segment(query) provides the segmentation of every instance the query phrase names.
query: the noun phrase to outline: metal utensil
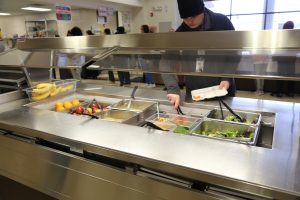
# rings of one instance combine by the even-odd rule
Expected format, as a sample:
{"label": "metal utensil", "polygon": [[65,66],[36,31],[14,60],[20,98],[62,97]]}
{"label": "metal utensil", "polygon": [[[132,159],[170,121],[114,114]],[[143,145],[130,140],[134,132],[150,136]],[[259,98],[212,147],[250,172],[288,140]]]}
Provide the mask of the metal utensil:
{"label": "metal utensil", "polygon": [[99,117],[95,115],[87,113],[83,113],[80,115],[84,115],[89,116],[93,119],[99,119]]}
{"label": "metal utensil", "polygon": [[132,91],[130,98],[130,100],[128,104],[127,109],[130,109],[132,100],[135,99],[135,93],[138,88],[138,86],[135,86]]}
{"label": "metal utensil", "polygon": [[178,114],[181,115],[185,115],[181,109],[180,105],[179,107],[178,105],[177,109],[176,109]]}
{"label": "metal utensil", "polygon": [[157,101],[156,105],[157,115],[158,121],[160,118],[160,114],[159,107],[159,103]]}
{"label": "metal utensil", "polygon": [[225,103],[220,97],[219,101],[229,110],[231,114],[235,116],[240,122],[244,122],[245,120],[245,119],[241,117],[230,108],[227,103]]}
{"label": "metal utensil", "polygon": [[219,99],[219,104],[221,115],[221,119],[224,120],[224,115],[222,107],[221,98],[220,96]]}
{"label": "metal utensil", "polygon": [[147,121],[144,125],[148,125],[146,126],[159,130],[165,131],[167,130],[163,129],[155,124],[151,122]]}

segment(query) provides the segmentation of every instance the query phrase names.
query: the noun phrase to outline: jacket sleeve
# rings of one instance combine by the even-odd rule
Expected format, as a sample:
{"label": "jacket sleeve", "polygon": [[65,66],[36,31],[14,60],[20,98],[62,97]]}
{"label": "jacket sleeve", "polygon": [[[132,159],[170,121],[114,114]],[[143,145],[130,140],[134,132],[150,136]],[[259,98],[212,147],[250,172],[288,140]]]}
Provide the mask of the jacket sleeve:
{"label": "jacket sleeve", "polygon": [[[161,76],[164,84],[167,89],[167,93],[170,94],[176,94],[180,95],[180,89],[177,83],[176,75],[170,74],[162,74]],[[171,69],[173,68],[172,67],[176,68],[175,67],[176,61],[167,58],[163,56],[159,63],[160,72],[161,71],[170,72],[175,71]]]}
{"label": "jacket sleeve", "polygon": [[162,79],[167,89],[167,93],[170,94],[176,94],[180,95],[180,89],[177,83],[177,80],[175,75],[171,74],[162,74]]}

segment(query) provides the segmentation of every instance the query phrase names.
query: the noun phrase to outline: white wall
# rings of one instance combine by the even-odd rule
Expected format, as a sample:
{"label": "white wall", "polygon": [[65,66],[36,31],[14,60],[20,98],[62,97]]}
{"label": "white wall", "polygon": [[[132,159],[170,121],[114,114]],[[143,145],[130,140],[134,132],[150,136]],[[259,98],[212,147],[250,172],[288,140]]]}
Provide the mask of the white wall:
{"label": "white wall", "polygon": [[[125,12],[131,12],[131,33],[140,33],[140,26],[143,24],[147,24],[151,26],[155,26],[158,28],[160,22],[171,22],[173,28],[177,28],[181,21],[178,13],[177,4],[177,0],[144,0],[144,7],[132,7],[120,5],[114,6],[114,9]],[[62,21],[58,21],[58,30],[60,36],[65,36],[68,30],[75,26],[79,26],[82,30],[84,32],[92,27],[94,29],[103,29],[104,27],[97,23],[96,16],[96,9],[73,9],[72,12],[72,21],[68,22]],[[0,27],[3,33],[11,35],[15,34],[22,35],[26,34],[25,25],[25,20],[41,20],[39,19],[55,20],[56,18],[54,11],[49,13],[46,13],[30,15],[12,16],[0,16]],[[110,28],[114,33],[117,25],[116,15],[108,17],[108,22],[105,27]],[[160,7],[163,9],[160,11],[154,11],[152,7]],[[151,12],[153,13],[153,17],[149,17]]]}
{"label": "white wall", "polygon": [[[174,29],[176,29],[181,22],[181,20],[179,16],[177,5],[177,1],[175,0],[147,0],[146,2],[145,0],[144,13],[144,22],[149,25],[159,27],[159,23],[162,22],[171,22]],[[154,11],[156,10],[153,7],[157,8],[161,8],[161,10]],[[153,17],[150,16],[150,13],[153,13]]]}
{"label": "white wall", "polygon": [[[96,14],[96,10],[86,9],[80,9],[78,10],[72,10],[72,21],[57,21],[58,28],[58,32],[60,36],[66,36],[68,30],[75,26],[77,26],[81,28],[84,34],[86,30],[91,29],[98,29],[110,28],[114,33],[116,29],[117,23],[116,16],[108,16],[107,23],[104,28],[103,25],[97,23]],[[55,12],[50,12],[48,13],[29,15],[24,15],[14,16],[0,17],[0,27],[4,35],[11,36],[14,34],[18,34],[20,36],[26,34],[25,21],[46,19],[47,20],[56,20]],[[122,9],[122,11],[127,11],[132,12],[127,7]]]}

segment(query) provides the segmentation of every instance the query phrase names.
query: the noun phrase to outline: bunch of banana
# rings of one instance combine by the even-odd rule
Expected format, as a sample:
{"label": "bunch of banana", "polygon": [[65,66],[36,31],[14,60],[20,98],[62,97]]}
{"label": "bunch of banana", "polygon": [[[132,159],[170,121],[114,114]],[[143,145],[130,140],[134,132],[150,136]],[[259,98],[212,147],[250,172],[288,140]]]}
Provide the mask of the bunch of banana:
{"label": "bunch of banana", "polygon": [[32,100],[37,101],[45,99],[50,96],[54,96],[59,93],[59,91],[56,86],[55,84],[47,83],[41,83],[37,85],[36,86],[33,90],[32,88]]}

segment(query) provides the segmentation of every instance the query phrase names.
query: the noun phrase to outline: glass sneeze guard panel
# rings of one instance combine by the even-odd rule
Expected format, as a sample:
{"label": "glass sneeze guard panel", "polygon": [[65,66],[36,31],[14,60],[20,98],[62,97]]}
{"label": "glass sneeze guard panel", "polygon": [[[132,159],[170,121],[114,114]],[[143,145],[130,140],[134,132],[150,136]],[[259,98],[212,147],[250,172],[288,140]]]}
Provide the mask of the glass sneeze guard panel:
{"label": "glass sneeze guard panel", "polygon": [[[186,75],[201,76],[235,77],[245,77],[272,79],[299,79],[300,71],[300,51],[294,50],[211,50],[202,50],[150,50],[149,51],[133,50],[128,51],[124,50],[119,51],[113,54],[108,57],[93,64],[93,69],[104,70],[131,71],[138,70],[146,72],[159,73],[173,73]],[[95,68],[96,65],[100,68]]]}

